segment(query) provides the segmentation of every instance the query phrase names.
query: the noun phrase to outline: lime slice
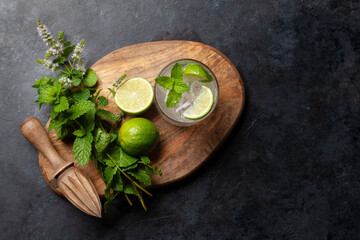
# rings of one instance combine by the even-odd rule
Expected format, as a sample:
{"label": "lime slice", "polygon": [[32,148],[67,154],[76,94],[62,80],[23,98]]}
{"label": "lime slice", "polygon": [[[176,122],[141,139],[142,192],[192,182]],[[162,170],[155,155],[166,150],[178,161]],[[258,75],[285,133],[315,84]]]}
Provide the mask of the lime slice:
{"label": "lime slice", "polygon": [[115,95],[115,102],[118,107],[124,112],[129,114],[136,115],[142,114],[144,112],[150,107],[154,97],[153,89],[150,83],[146,79],[142,78],[133,78],[126,81],[120,86]]}
{"label": "lime slice", "polygon": [[198,96],[195,100],[193,105],[187,110],[185,111],[183,115],[185,118],[194,120],[202,118],[209,113],[212,108],[214,101],[214,96],[210,88],[205,85],[202,85],[202,87]]}
{"label": "lime slice", "polygon": [[183,74],[190,75],[198,77],[203,80],[208,78],[208,77],[205,70],[200,66],[196,64],[189,64],[185,66],[183,70]]}

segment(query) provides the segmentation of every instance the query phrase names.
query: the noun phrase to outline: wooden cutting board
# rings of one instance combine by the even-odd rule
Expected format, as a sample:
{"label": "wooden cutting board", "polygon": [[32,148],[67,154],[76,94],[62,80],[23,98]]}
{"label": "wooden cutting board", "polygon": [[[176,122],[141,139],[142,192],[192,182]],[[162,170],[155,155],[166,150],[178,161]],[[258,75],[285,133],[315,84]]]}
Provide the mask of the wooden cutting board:
{"label": "wooden cutting board", "polygon": [[[144,77],[154,85],[154,80],[162,69],[169,63],[179,59],[189,58],[201,61],[213,71],[219,83],[219,99],[216,107],[209,117],[195,126],[187,127],[180,127],[169,124],[160,116],[154,104],[143,116],[154,122],[158,130],[162,133],[159,144],[149,156],[152,162],[162,168],[163,176],[152,176],[152,187],[159,187],[183,179],[204,163],[221,144],[229,134],[239,118],[244,106],[245,94],[242,79],[234,66],[226,56],[214,48],[201,43],[186,41],[159,41],[133,45],[122,48],[112,52],[102,58],[91,67],[98,74],[98,84],[94,87],[98,89],[103,88],[101,95],[108,95],[107,88],[112,86],[113,82],[120,76],[126,72],[128,79],[134,77]],[[83,167],[77,164],[72,153],[72,141],[67,141],[58,140],[53,129],[49,134],[50,138],[58,152],[63,156],[65,160],[75,162],[75,164],[86,172],[93,182],[100,196],[104,196],[105,185],[98,172],[95,164],[91,161]],[[39,152],[39,162],[41,170],[50,187],[61,196],[62,194],[56,187],[50,184],[53,174],[50,162]],[[119,110],[110,96],[109,104],[105,109],[117,114]],[[132,118],[128,115],[126,119]],[[46,127],[50,124],[48,120]]]}

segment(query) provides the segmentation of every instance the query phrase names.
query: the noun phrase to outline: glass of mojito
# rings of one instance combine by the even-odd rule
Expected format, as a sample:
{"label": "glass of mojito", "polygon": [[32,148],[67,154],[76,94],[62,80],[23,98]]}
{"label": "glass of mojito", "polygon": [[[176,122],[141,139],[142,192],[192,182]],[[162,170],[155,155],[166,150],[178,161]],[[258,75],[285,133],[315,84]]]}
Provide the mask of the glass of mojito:
{"label": "glass of mojito", "polygon": [[155,85],[154,89],[155,93],[155,103],[158,110],[162,116],[170,123],[179,126],[189,126],[194,125],[209,116],[214,109],[218,101],[219,89],[216,77],[208,67],[199,61],[191,59],[182,59],[171,63],[163,69],[155,80]]}

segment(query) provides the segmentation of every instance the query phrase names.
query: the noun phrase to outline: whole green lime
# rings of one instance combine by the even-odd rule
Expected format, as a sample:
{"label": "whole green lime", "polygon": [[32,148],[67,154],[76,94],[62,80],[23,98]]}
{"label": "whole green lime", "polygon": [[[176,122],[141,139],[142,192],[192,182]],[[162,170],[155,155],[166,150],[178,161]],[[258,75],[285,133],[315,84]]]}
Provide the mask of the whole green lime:
{"label": "whole green lime", "polygon": [[132,118],[124,123],[119,130],[119,134],[118,139],[122,148],[127,154],[138,157],[139,156],[143,156],[149,153],[156,145],[158,141],[158,138],[160,134],[153,123],[151,121],[144,118]]}

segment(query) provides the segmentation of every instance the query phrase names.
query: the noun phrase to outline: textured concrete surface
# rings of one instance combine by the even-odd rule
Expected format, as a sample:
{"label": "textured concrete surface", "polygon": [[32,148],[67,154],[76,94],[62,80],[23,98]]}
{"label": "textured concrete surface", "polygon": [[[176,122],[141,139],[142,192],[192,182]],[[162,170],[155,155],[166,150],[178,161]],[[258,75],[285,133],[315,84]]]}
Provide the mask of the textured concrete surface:
{"label": "textured concrete surface", "polygon": [[[1,139],[0,184],[0,239],[7,239],[349,239],[360,239],[360,145],[359,140],[360,104],[360,2],[353,0],[249,1],[71,1],[67,0],[17,1],[0,0]],[[154,192],[155,197],[146,199],[149,210],[146,214],[139,205],[131,208],[119,199],[102,219],[91,218],[78,211],[64,199],[53,193],[45,183],[38,166],[37,151],[20,135],[19,126],[26,117],[35,116],[45,123],[49,116],[49,108],[38,109],[35,103],[35,90],[30,87],[35,79],[49,73],[34,61],[44,56],[45,46],[37,35],[35,22],[39,18],[54,32],[65,30],[65,36],[72,40],[87,39],[85,58],[87,66],[113,50],[132,44],[156,40],[179,39],[199,41],[213,46],[223,52],[235,65],[243,78],[247,93],[245,110],[239,123],[225,143],[206,165],[185,181]]]}

